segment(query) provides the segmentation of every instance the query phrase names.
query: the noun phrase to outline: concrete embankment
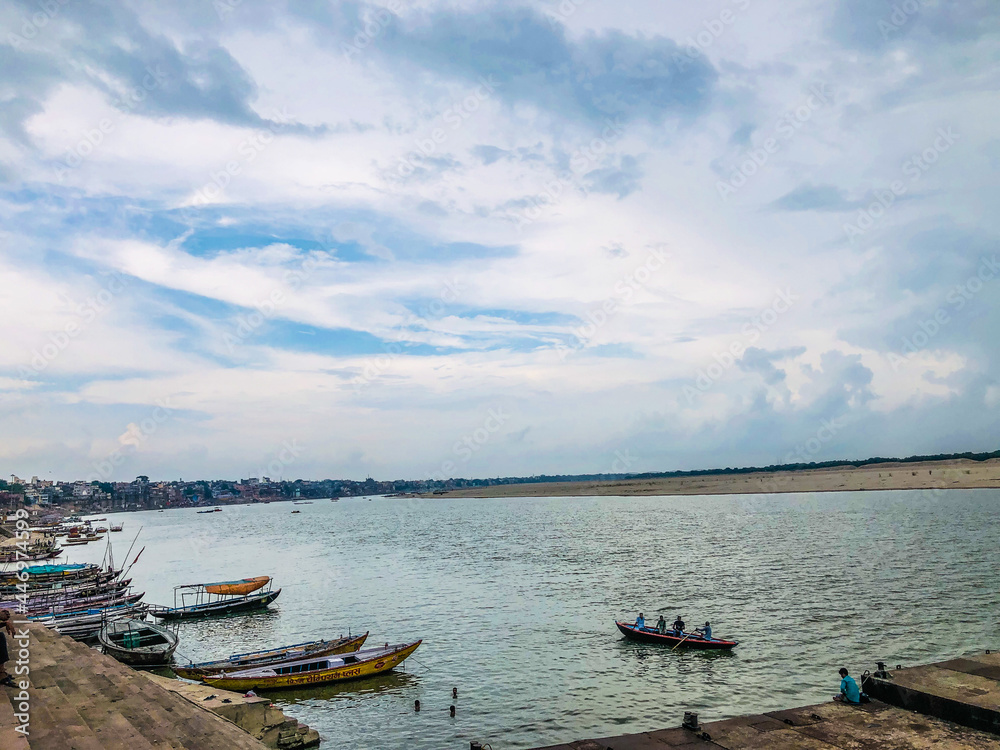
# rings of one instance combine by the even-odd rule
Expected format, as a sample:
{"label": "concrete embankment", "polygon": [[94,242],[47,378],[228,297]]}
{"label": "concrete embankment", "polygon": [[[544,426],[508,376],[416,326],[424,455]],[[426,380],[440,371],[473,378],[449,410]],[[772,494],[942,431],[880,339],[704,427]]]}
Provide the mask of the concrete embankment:
{"label": "concrete embankment", "polygon": [[[282,715],[264,699],[245,699],[239,695],[217,690],[208,691],[218,697],[210,701],[199,701],[203,696],[195,690],[186,694],[181,682],[176,690],[164,687],[172,681],[135,671],[94,649],[36,625],[28,625],[27,650],[28,675],[14,678],[28,680],[27,699],[19,688],[0,687],[0,748],[7,750],[146,750],[153,748],[183,748],[187,750],[264,750],[276,747],[294,749],[318,745],[319,734]],[[21,644],[8,638],[12,660],[7,663],[9,673],[16,670]],[[239,723],[272,744],[266,744],[240,727]]]}
{"label": "concrete embankment", "polygon": [[857,707],[834,702],[702,724],[695,729],[679,727],[634,734],[575,741],[536,750],[665,750],[678,747],[687,750],[857,750],[876,748],[880,750],[1000,750],[1000,655],[989,653],[925,666],[893,671],[883,678],[864,681],[865,691],[882,698]]}

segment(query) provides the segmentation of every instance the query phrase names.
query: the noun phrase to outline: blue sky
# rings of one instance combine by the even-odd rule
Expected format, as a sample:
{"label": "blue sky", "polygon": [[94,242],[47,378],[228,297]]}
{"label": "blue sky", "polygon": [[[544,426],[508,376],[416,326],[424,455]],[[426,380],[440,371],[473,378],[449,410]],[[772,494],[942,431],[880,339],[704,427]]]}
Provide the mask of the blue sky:
{"label": "blue sky", "polygon": [[66,478],[241,477],[278,461],[287,440],[301,447],[279,469],[287,477],[395,478],[667,470],[996,448],[1000,435],[1000,292],[996,112],[1000,9],[985,0],[790,0],[473,2],[141,2],[41,4],[25,0],[0,7],[0,425],[0,463],[8,473]]}

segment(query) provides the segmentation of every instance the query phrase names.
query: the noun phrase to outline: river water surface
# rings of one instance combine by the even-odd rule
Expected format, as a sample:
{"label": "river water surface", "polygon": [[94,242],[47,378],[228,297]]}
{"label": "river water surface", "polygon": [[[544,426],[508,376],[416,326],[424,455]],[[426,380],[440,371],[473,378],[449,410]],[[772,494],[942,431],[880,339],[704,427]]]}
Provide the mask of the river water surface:
{"label": "river water surface", "polygon": [[[958,490],[689,497],[457,499],[348,498],[302,505],[227,506],[222,513],[199,515],[192,509],[116,514],[108,519],[125,523],[125,532],[111,536],[119,563],[136,532],[143,527],[131,557],[146,547],[131,575],[149,603],[172,604],[173,586],[270,574],[283,593],[265,613],[180,624],[179,655],[198,661],[244,651],[371,630],[368,646],[422,639],[424,643],[402,671],[378,678],[268,697],[321,733],[326,749],[405,748],[465,750],[474,739],[506,750],[679,725],[685,709],[698,711],[703,721],[827,700],[837,689],[842,664],[858,675],[878,659],[910,665],[1000,647],[998,569],[1000,562],[1000,490]],[[742,641],[732,654],[675,651],[623,641],[613,620],[634,618],[641,609],[649,620],[682,614],[690,627],[709,619],[717,636]],[[104,548],[94,544],[69,549],[71,561],[99,561]]]}

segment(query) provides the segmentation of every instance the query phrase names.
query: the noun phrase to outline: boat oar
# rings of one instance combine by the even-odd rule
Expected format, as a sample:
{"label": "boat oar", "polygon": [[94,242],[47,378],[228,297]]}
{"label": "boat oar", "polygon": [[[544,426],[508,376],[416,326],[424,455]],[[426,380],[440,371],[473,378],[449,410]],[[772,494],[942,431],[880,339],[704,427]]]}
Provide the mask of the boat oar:
{"label": "boat oar", "polygon": [[[140,528],[136,535],[125,556],[126,563],[134,546],[143,527]],[[124,578],[120,573],[119,578]]]}
{"label": "boat oar", "polygon": [[679,646],[686,640],[693,635],[693,633],[689,633],[670,650],[674,650]]}

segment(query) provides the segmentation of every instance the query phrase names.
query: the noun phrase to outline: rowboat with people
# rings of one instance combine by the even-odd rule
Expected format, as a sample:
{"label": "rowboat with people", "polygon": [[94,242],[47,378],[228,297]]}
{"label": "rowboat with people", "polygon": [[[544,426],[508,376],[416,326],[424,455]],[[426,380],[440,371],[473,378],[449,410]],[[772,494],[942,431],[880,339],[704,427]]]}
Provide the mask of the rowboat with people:
{"label": "rowboat with people", "polygon": [[228,659],[198,663],[192,663],[186,666],[173,666],[172,670],[180,677],[192,680],[202,680],[205,676],[217,674],[225,670],[238,670],[277,665],[284,662],[315,658],[358,651],[368,637],[368,632],[358,636],[341,637],[337,639],[308,642],[272,649],[231,655]]}
{"label": "rowboat with people", "polygon": [[215,688],[244,692],[250,690],[267,690],[308,687],[368,677],[387,672],[398,666],[418,648],[423,641],[418,641],[405,644],[389,645],[379,648],[366,649],[347,654],[298,660],[279,664],[205,676],[202,681]]}
{"label": "rowboat with people", "polygon": [[639,642],[695,649],[713,649],[730,650],[740,642],[714,638],[706,638],[696,632],[683,632],[679,634],[671,630],[661,633],[654,627],[639,627],[634,623],[616,621],[617,627],[626,638]]}

